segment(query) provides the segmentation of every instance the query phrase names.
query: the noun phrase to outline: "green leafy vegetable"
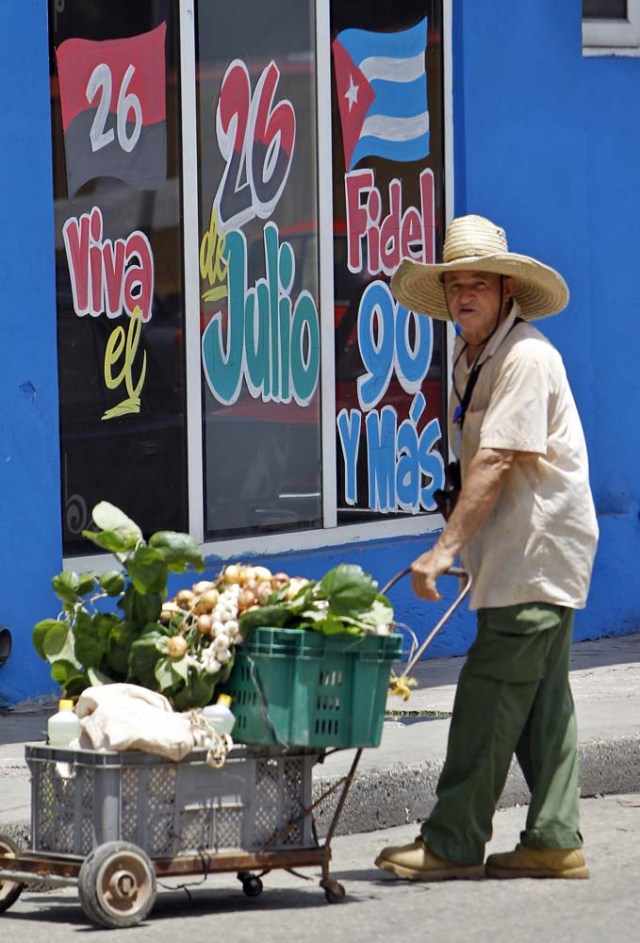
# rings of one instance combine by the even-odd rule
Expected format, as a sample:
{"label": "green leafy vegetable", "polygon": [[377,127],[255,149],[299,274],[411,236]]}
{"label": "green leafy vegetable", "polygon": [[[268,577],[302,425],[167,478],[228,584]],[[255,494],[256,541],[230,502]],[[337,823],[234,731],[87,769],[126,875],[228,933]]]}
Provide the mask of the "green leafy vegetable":
{"label": "green leafy vegetable", "polygon": [[[393,620],[393,609],[385,596],[379,594],[376,582],[359,565],[341,564],[331,570],[319,581],[307,581],[292,593],[286,585],[274,593],[266,605],[243,613],[240,619],[240,625],[243,636],[247,637],[259,626],[295,628],[318,631],[328,635],[345,634],[361,635],[381,632],[390,626]],[[290,583],[295,587],[295,579]]]}
{"label": "green leafy vegetable", "polygon": [[108,502],[104,501],[97,504],[94,508],[92,514],[93,521],[100,530],[115,533],[132,548],[143,541],[143,535],[139,527],[123,512]]}
{"label": "green leafy vegetable", "polygon": [[112,550],[121,569],[77,574],[68,570],[53,577],[52,585],[63,607],[57,618],[43,619],[33,627],[33,644],[38,654],[50,663],[52,677],[68,696],[75,697],[87,686],[121,681],[138,684],[165,694],[177,711],[210,704],[216,685],[227,680],[234,666],[235,646],[259,627],[286,628],[335,635],[383,634],[389,631],[394,615],[388,600],[378,592],[377,583],[357,565],[342,564],[329,571],[318,581],[276,574],[261,566],[227,564],[214,580],[203,580],[179,591],[174,599],[166,600],[169,573],[205,569],[197,546],[189,535],[168,531],[156,532],[146,543],[138,526],[114,506],[102,501],[94,510],[94,521],[100,529],[86,534],[98,547]]}
{"label": "green leafy vegetable", "polygon": [[[84,532],[98,547],[112,551],[121,566],[120,570],[81,574],[65,571],[52,577],[53,589],[63,605],[63,612],[56,618],[42,619],[33,628],[33,644],[39,656],[50,662],[52,676],[67,696],[77,696],[84,688],[95,684],[126,681],[175,694],[187,688],[201,698],[204,688],[191,681],[189,660],[169,658],[166,652],[167,635],[180,630],[159,623],[170,571],[183,572],[190,567],[202,572],[204,562],[193,539],[189,535],[170,532],[157,532],[146,543],[139,527],[120,510],[107,502],[100,502],[93,510],[93,520],[99,530]],[[119,611],[107,611],[104,603],[108,601]],[[208,683],[205,688],[211,694],[214,686]],[[182,696],[182,702],[188,704],[188,696]]]}
{"label": "green leafy vegetable", "polygon": [[125,575],[120,571],[109,571],[99,576],[98,581],[100,586],[108,596],[118,596],[124,591],[125,583]]}
{"label": "green leafy vegetable", "polygon": [[377,584],[357,565],[340,565],[329,571],[322,579],[319,586],[321,596],[328,600],[331,609],[334,614],[352,616],[369,608],[377,594]]}
{"label": "green leafy vegetable", "polygon": [[168,567],[175,572],[183,572],[190,566],[197,570],[202,571],[202,560],[196,543],[190,535],[167,531],[154,533],[150,538],[149,546],[159,551]]}

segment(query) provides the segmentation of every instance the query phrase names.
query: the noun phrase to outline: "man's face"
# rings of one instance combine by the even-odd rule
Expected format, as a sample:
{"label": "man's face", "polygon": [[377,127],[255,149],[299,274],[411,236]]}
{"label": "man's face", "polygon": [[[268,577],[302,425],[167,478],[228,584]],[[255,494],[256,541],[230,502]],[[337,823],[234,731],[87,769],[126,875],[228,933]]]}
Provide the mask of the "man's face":
{"label": "man's face", "polygon": [[482,343],[491,333],[499,320],[503,320],[508,308],[508,302],[512,295],[513,280],[508,277],[504,278],[502,297],[502,309],[498,318],[501,298],[500,287],[500,274],[465,271],[444,273],[444,287],[448,305],[453,321],[460,326],[464,339],[471,345]]}

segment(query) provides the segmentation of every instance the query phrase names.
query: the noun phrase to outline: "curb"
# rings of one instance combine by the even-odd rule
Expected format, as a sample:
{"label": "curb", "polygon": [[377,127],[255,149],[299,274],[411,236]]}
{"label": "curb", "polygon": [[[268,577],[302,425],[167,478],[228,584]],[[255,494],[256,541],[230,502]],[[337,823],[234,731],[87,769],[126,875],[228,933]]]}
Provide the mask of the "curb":
{"label": "curb", "polygon": [[[413,764],[397,764],[391,769],[356,772],[335,828],[336,836],[368,832],[424,821],[435,804],[437,783],[444,760],[431,760]],[[579,745],[580,785],[582,798],[605,795],[640,793],[640,735],[587,741]],[[514,759],[498,807],[502,809],[529,804],[530,795],[520,769]],[[339,787],[320,803],[313,813],[319,837],[325,838],[330,827],[343,790]],[[16,840],[24,847],[28,847],[30,839],[30,822],[15,821],[7,825],[0,824],[0,831]],[[312,802],[317,802],[329,788],[341,782],[341,776],[313,777]]]}
{"label": "curb", "polygon": [[[366,772],[355,776],[336,826],[335,834],[342,835],[366,832],[419,822],[425,820],[435,803],[437,782],[444,761],[430,761],[409,765],[399,764],[389,770]],[[586,742],[578,746],[581,797],[640,792],[640,736]],[[529,804],[530,794],[518,765],[514,759],[498,807],[500,809]],[[342,792],[339,788],[316,809],[315,816],[318,834],[325,838]],[[330,786],[340,781],[339,777],[315,779],[313,787],[313,801],[317,801]]]}

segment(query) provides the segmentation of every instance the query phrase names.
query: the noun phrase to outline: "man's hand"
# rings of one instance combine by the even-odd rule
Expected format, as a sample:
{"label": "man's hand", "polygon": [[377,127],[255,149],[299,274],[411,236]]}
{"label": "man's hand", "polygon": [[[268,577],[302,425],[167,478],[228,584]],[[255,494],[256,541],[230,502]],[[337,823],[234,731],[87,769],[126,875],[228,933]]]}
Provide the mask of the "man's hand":
{"label": "man's hand", "polygon": [[442,598],[437,588],[436,583],[437,578],[444,573],[453,565],[455,558],[449,551],[437,544],[433,549],[423,554],[415,560],[411,566],[412,582],[412,589],[417,596],[426,600],[436,601]]}

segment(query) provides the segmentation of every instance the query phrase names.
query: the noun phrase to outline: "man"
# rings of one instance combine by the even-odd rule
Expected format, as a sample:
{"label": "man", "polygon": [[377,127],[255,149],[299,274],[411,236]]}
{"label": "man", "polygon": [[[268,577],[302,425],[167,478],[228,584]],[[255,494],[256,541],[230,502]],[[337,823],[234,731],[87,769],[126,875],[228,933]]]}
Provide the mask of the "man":
{"label": "man", "polygon": [[[459,678],[450,729],[446,761],[438,784],[436,805],[413,845],[383,849],[375,864],[401,877],[424,881],[454,878],[588,877],[579,827],[576,724],[568,674],[574,610],[585,606],[598,535],[583,431],[559,353],[529,321],[561,311],[568,302],[568,288],[558,273],[534,259],[509,252],[504,231],[485,218],[470,215],[453,220],[446,234],[442,264],[427,265],[404,259],[390,283],[395,297],[410,310],[455,323],[458,335],[455,345],[450,424],[454,449],[460,461],[462,487],[457,502],[436,545],[412,564],[412,586],[417,595],[428,600],[440,599],[435,580],[453,564],[458,554],[473,579],[470,608],[477,610],[478,633]],[[526,825],[515,851],[491,855],[483,866],[485,845],[492,833],[492,819],[515,752],[532,795]]]}

